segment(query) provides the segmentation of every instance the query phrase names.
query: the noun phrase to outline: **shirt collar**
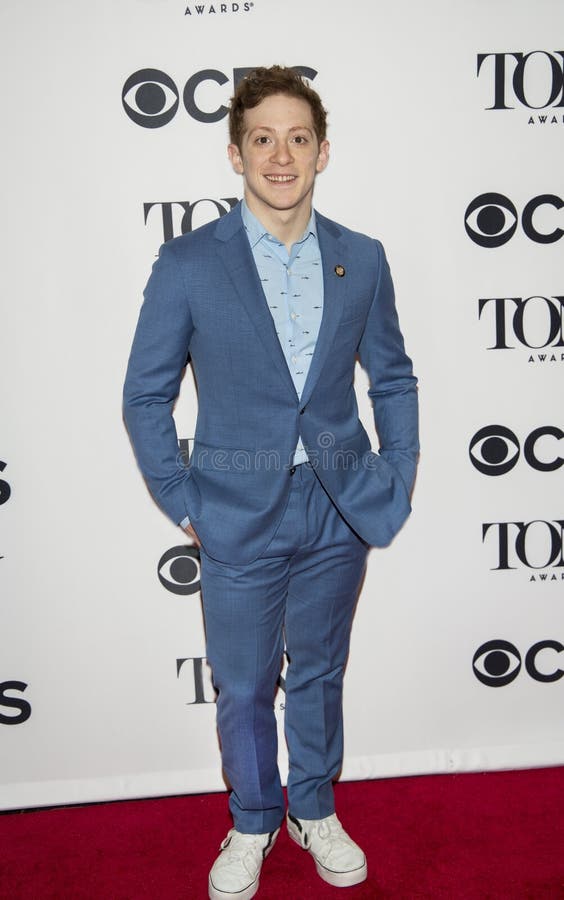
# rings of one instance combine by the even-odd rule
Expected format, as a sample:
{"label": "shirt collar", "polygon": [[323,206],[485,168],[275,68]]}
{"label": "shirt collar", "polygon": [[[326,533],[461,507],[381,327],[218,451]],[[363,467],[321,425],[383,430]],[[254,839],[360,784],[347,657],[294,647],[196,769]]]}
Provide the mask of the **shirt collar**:
{"label": "shirt collar", "polygon": [[[268,232],[268,231],[250,210],[243,198],[241,205],[241,215],[252,250],[264,236],[280,244],[280,241]],[[318,240],[316,218],[314,209],[312,208],[311,215],[302,237],[294,243],[303,243],[311,234]]]}

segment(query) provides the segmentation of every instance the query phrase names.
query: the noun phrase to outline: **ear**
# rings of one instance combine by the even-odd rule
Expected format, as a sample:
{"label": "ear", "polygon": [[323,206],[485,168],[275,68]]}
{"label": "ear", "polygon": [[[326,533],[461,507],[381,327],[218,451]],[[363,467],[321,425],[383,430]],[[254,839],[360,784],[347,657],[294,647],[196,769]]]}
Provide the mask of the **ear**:
{"label": "ear", "polygon": [[244,173],[244,169],[242,157],[239,149],[236,144],[229,144],[227,149],[228,151],[228,156],[231,163],[233,169],[236,173],[241,175]]}
{"label": "ear", "polygon": [[329,155],[330,145],[328,140],[323,140],[320,145],[317,158],[316,165],[316,172],[319,173],[323,171],[327,167],[329,160]]}

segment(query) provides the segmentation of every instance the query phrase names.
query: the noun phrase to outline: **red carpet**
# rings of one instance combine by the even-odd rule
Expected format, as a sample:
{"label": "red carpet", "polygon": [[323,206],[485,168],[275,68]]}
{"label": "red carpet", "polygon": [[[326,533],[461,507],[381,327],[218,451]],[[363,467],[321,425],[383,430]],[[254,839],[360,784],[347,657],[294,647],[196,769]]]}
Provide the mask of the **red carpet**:
{"label": "red carpet", "polygon": [[[339,816],[352,835],[361,843],[368,857],[369,877],[363,885],[344,889],[332,888],[318,879],[312,860],[282,833],[263,869],[257,900],[345,900],[437,898],[452,900],[555,900],[564,896],[564,767],[515,772],[418,777],[340,784],[336,789]],[[0,815],[0,898],[9,900],[206,900],[208,869],[229,826],[225,793],[99,804]]]}

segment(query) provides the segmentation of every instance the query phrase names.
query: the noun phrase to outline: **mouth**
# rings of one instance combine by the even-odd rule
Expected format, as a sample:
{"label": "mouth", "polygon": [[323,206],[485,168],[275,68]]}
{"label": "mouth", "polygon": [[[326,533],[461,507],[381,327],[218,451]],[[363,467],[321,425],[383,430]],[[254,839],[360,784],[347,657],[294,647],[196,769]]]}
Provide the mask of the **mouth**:
{"label": "mouth", "polygon": [[267,175],[263,176],[271,183],[276,184],[285,184],[290,183],[296,180],[297,176],[293,175]]}

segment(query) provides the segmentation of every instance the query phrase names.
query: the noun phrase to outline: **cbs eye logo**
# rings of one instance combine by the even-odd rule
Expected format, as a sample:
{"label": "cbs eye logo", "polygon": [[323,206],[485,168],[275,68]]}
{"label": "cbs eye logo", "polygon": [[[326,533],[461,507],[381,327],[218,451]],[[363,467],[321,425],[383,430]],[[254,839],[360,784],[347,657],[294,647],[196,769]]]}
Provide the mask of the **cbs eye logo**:
{"label": "cbs eye logo", "polygon": [[[508,641],[496,639],[487,642],[480,646],[473,656],[472,665],[474,674],[481,683],[490,687],[505,687],[517,678],[522,668],[522,657],[517,647]],[[534,644],[528,651],[525,657],[525,668],[530,677],[538,682],[547,683],[558,681],[564,676],[564,670],[559,668],[552,654],[543,651],[553,651],[559,655],[564,649],[564,645],[556,640],[543,640]]]}
{"label": "cbs eye logo", "polygon": [[518,219],[517,209],[512,202],[502,195],[497,193],[485,193],[474,199],[467,208],[465,214],[465,228],[468,235],[474,242],[483,247],[498,247],[510,240],[516,231]]}
{"label": "cbs eye logo", "polygon": [[179,95],[175,83],[167,74],[157,69],[149,69],[137,71],[127,79],[122,89],[122,102],[126,113],[133,122],[145,128],[159,128],[170,122],[178,110],[179,102]]}
{"label": "cbs eye logo", "polygon": [[158,564],[157,572],[160,583],[169,591],[178,595],[190,595],[196,593],[200,590],[200,560],[199,551],[194,546],[180,545],[171,548],[163,554]]}
{"label": "cbs eye logo", "polygon": [[[490,476],[498,476],[505,475],[515,467],[521,455],[521,447],[517,435],[507,427],[497,424],[484,427],[477,432],[470,441],[469,456],[473,466],[481,473]],[[523,455],[528,465],[537,471],[547,472],[555,471],[564,465],[564,457],[557,454],[558,447],[553,442],[560,442],[564,437],[564,430],[554,426],[543,426],[533,430],[526,439],[523,445]],[[544,458],[540,458],[542,449]]]}
{"label": "cbs eye logo", "polygon": [[[464,218],[465,230],[472,241],[480,246],[487,248],[497,248],[507,243],[514,235],[518,226],[519,216],[517,209],[510,199],[499,193],[491,192],[479,195],[467,207]],[[557,211],[561,210],[564,204],[562,199],[552,194],[542,194],[529,201],[524,208],[521,217],[521,225],[527,237],[537,243],[546,244],[557,242],[564,234],[564,229],[555,226],[552,231],[540,231],[535,214],[540,207],[547,206]],[[543,220],[549,216],[552,222],[553,213],[543,212]]]}

